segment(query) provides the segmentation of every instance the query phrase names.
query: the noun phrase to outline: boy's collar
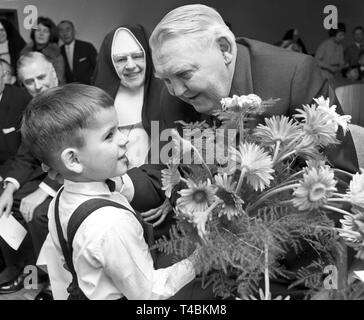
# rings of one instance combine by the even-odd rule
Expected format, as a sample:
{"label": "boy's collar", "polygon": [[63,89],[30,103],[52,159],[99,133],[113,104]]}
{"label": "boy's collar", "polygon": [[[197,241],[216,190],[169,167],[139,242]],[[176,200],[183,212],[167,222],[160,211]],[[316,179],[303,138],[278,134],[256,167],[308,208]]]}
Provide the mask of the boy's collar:
{"label": "boy's collar", "polygon": [[107,184],[104,182],[74,182],[69,180],[65,180],[64,183],[64,190],[68,192],[89,195],[100,195],[104,194],[108,195],[111,194]]}

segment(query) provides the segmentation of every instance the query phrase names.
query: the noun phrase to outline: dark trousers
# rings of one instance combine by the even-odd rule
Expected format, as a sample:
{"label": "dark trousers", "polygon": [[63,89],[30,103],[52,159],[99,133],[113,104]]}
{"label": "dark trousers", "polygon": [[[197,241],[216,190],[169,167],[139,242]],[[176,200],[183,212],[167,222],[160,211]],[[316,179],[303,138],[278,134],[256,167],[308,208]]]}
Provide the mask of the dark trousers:
{"label": "dark trousers", "polygon": [[[36,261],[46,237],[48,233],[48,218],[47,216],[49,204],[52,199],[50,196],[34,210],[33,219],[28,223],[25,222],[19,210],[21,200],[26,196],[32,192],[35,191],[39,184],[39,180],[32,183],[27,183],[20,189],[14,193],[14,201],[12,211],[14,212],[13,216],[29,231],[17,251],[13,249],[0,237],[0,248],[6,267],[16,266],[18,271],[27,265],[35,265]],[[10,279],[2,279],[1,282],[3,282]],[[8,275],[12,277],[17,275]]]}

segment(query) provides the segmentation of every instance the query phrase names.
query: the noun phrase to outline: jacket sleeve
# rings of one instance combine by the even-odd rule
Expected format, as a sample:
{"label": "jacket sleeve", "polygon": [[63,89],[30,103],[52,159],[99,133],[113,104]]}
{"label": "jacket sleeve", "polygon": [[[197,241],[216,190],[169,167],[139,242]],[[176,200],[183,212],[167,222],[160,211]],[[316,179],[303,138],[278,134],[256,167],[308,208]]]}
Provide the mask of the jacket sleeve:
{"label": "jacket sleeve", "polygon": [[[342,115],[343,111],[334,91],[330,86],[327,80],[323,79],[316,61],[308,55],[296,68],[291,85],[291,106],[290,115],[295,114],[295,108],[302,107],[302,104],[306,104],[313,103],[313,98],[323,96],[330,99],[330,105],[337,105],[336,112]],[[340,142],[340,144],[326,148],[325,153],[332,166],[352,173],[359,171],[358,161],[355,148],[351,134],[348,132],[344,135],[342,130],[340,127],[337,137]]]}
{"label": "jacket sleeve", "polygon": [[130,169],[127,173],[132,181],[134,188],[134,196],[131,202],[132,207],[136,210],[142,212],[155,208],[159,206],[164,202],[165,196],[164,192],[161,188],[161,171],[166,167],[163,165],[156,165],[149,164],[136,168]]}

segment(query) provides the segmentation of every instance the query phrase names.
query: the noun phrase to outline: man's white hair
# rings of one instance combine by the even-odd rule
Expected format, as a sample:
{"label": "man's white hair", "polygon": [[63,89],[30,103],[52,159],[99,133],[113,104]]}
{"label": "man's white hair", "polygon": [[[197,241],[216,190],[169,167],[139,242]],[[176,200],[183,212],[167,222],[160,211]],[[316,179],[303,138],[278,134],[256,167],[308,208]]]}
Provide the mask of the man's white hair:
{"label": "man's white hair", "polygon": [[33,61],[38,61],[42,60],[50,64],[53,69],[53,66],[49,59],[46,56],[39,52],[35,51],[31,51],[22,55],[18,60],[17,63],[17,68],[18,76],[22,81],[23,76],[21,71],[23,67],[28,65],[29,64],[35,62]]}
{"label": "man's white hair", "polygon": [[214,9],[205,5],[197,4],[180,6],[168,13],[158,24],[153,31],[149,42],[152,49],[153,50],[161,46],[164,41],[171,38],[182,36],[188,36],[195,39],[202,40],[202,45],[210,43],[218,36],[223,35],[227,37],[231,42],[235,42],[235,36],[228,27],[219,13]]}

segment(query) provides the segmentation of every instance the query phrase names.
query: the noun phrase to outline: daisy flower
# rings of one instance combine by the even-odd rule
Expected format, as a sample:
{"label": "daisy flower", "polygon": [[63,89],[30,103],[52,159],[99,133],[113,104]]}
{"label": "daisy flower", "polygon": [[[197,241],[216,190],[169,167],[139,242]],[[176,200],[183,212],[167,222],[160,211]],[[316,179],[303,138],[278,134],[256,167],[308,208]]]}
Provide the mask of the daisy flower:
{"label": "daisy flower", "polygon": [[229,221],[234,216],[238,216],[243,211],[242,205],[244,201],[234,193],[236,182],[232,182],[232,178],[227,176],[226,172],[225,174],[221,175],[216,175],[215,177],[216,185],[218,186],[218,190],[216,192],[217,197],[224,201],[222,205],[221,204],[221,209],[218,216],[226,215]]}
{"label": "daisy flower", "polygon": [[356,209],[356,214],[352,216],[346,215],[344,215],[344,219],[340,219],[340,222],[342,226],[342,228],[339,232],[340,235],[345,241],[355,243],[362,242],[364,239],[363,237],[364,233],[364,213],[360,212]]}
{"label": "daisy flower", "polygon": [[332,169],[325,167],[317,168],[313,167],[306,170],[306,171],[303,175],[303,180],[300,181],[300,185],[295,189],[293,193],[294,197],[292,200],[294,206],[301,210],[312,210],[320,207],[326,203],[328,198],[336,191],[336,182],[334,179],[334,173]]}
{"label": "daisy flower", "polygon": [[335,105],[330,106],[329,98],[326,99],[322,96],[314,100],[318,105],[317,109],[327,114],[331,121],[335,123],[336,129],[337,130],[339,126],[343,129],[344,134],[346,133],[348,129],[348,125],[350,122],[352,117],[349,115],[339,115],[336,111],[337,106]]}
{"label": "daisy flower", "polygon": [[270,118],[265,118],[265,125],[260,124],[255,131],[255,136],[261,139],[264,143],[269,144],[273,144],[277,141],[284,143],[288,143],[297,137],[298,127],[296,123],[293,123],[293,120],[285,116],[274,116]]}
{"label": "daisy flower", "polygon": [[310,136],[304,135],[301,140],[295,147],[296,153],[296,155],[301,157],[305,159],[308,159],[314,161],[318,160],[319,161],[324,161],[326,157],[322,154],[321,154],[317,147],[313,142],[312,144],[312,140]]}
{"label": "daisy flower", "polygon": [[230,155],[232,158],[238,165],[242,171],[244,170],[248,183],[257,191],[259,188],[261,191],[265,189],[265,187],[270,185],[270,180],[273,180],[273,176],[271,175],[274,171],[272,168],[272,160],[271,156],[260,147],[254,143],[241,142],[239,146],[239,151],[232,147],[230,149]]}
{"label": "daisy flower", "polygon": [[177,200],[177,206],[182,207],[188,212],[202,212],[208,209],[209,205],[215,200],[215,187],[211,183],[209,179],[205,182],[200,182],[196,183],[190,179],[188,179],[187,182],[188,189],[183,189],[177,192],[182,196]]}
{"label": "daisy flower", "polygon": [[172,190],[176,184],[177,185],[180,182],[181,176],[178,170],[178,165],[170,164],[167,169],[163,169],[161,172],[162,190],[164,190],[167,198],[170,198]]}
{"label": "daisy flower", "polygon": [[358,206],[362,208],[364,208],[364,169],[361,169],[361,173],[356,173],[353,177],[349,185],[349,189],[347,193],[347,196],[352,204]]}
{"label": "daisy flower", "polygon": [[337,127],[328,114],[317,109],[315,105],[310,106],[306,104],[301,111],[301,109],[296,109],[299,113],[294,115],[297,119],[302,118],[302,128],[306,135],[310,138],[310,142],[321,147],[325,147],[331,144],[337,144],[338,142],[336,135]]}

